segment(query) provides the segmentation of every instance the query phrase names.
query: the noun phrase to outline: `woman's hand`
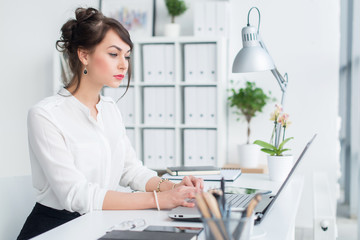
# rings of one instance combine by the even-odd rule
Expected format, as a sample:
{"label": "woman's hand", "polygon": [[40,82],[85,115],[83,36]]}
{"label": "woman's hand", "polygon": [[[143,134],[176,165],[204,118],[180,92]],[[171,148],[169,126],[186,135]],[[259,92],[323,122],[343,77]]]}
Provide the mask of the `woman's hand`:
{"label": "woman's hand", "polygon": [[178,183],[175,188],[171,190],[157,193],[160,207],[162,209],[170,209],[178,206],[193,207],[195,206],[195,202],[190,199],[194,199],[197,191],[197,188],[193,186],[186,186],[183,184]]}
{"label": "woman's hand", "polygon": [[197,191],[199,191],[203,190],[204,186],[204,182],[202,178],[197,178],[193,176],[189,175],[191,176],[185,176],[180,183],[177,183],[174,188],[176,188],[182,186],[186,186],[195,187]]}

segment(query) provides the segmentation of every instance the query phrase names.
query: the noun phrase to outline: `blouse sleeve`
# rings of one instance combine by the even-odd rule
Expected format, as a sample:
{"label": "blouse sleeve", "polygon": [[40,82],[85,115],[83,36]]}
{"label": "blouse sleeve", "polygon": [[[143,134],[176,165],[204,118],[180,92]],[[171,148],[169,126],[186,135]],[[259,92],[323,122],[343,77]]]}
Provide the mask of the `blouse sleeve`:
{"label": "blouse sleeve", "polygon": [[[47,112],[39,108],[31,108],[28,114],[28,134],[30,151],[35,157],[51,188],[54,192],[63,208],[72,212],[78,212],[81,214],[94,210],[98,210],[102,209],[103,201],[107,190],[101,188],[98,184],[88,182],[84,175],[76,168],[72,154],[67,146],[61,131],[56,126]],[[34,176],[35,180],[37,176]]]}

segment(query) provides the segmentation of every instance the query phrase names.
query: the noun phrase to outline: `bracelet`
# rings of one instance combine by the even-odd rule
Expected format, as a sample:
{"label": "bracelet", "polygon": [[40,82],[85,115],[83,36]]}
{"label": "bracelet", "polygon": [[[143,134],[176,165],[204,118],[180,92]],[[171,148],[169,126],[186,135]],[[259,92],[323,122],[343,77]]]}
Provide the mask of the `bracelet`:
{"label": "bracelet", "polygon": [[157,196],[156,190],[153,191],[154,195],[156,204],[158,211],[160,211],[160,209]]}
{"label": "bracelet", "polygon": [[162,179],[161,179],[158,184],[157,187],[157,192],[160,192],[160,184],[164,182],[165,181],[170,181],[166,178]]}

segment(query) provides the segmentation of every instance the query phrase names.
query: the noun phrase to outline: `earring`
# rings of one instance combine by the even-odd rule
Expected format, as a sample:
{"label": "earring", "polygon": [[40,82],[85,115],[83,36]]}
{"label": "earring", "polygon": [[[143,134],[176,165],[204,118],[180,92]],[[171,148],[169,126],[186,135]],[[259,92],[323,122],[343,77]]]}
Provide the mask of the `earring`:
{"label": "earring", "polygon": [[87,72],[86,66],[83,72],[85,76],[86,74],[87,76],[88,70]]}

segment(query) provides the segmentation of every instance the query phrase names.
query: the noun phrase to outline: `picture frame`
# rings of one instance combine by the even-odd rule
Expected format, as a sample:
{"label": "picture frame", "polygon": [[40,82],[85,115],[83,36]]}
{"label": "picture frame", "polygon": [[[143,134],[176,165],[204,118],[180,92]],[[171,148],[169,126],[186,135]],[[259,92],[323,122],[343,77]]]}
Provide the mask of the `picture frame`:
{"label": "picture frame", "polygon": [[99,9],[105,16],[113,18],[117,20],[129,31],[131,38],[135,40],[140,39],[146,37],[150,37],[155,35],[155,0],[100,0],[99,5]]}

